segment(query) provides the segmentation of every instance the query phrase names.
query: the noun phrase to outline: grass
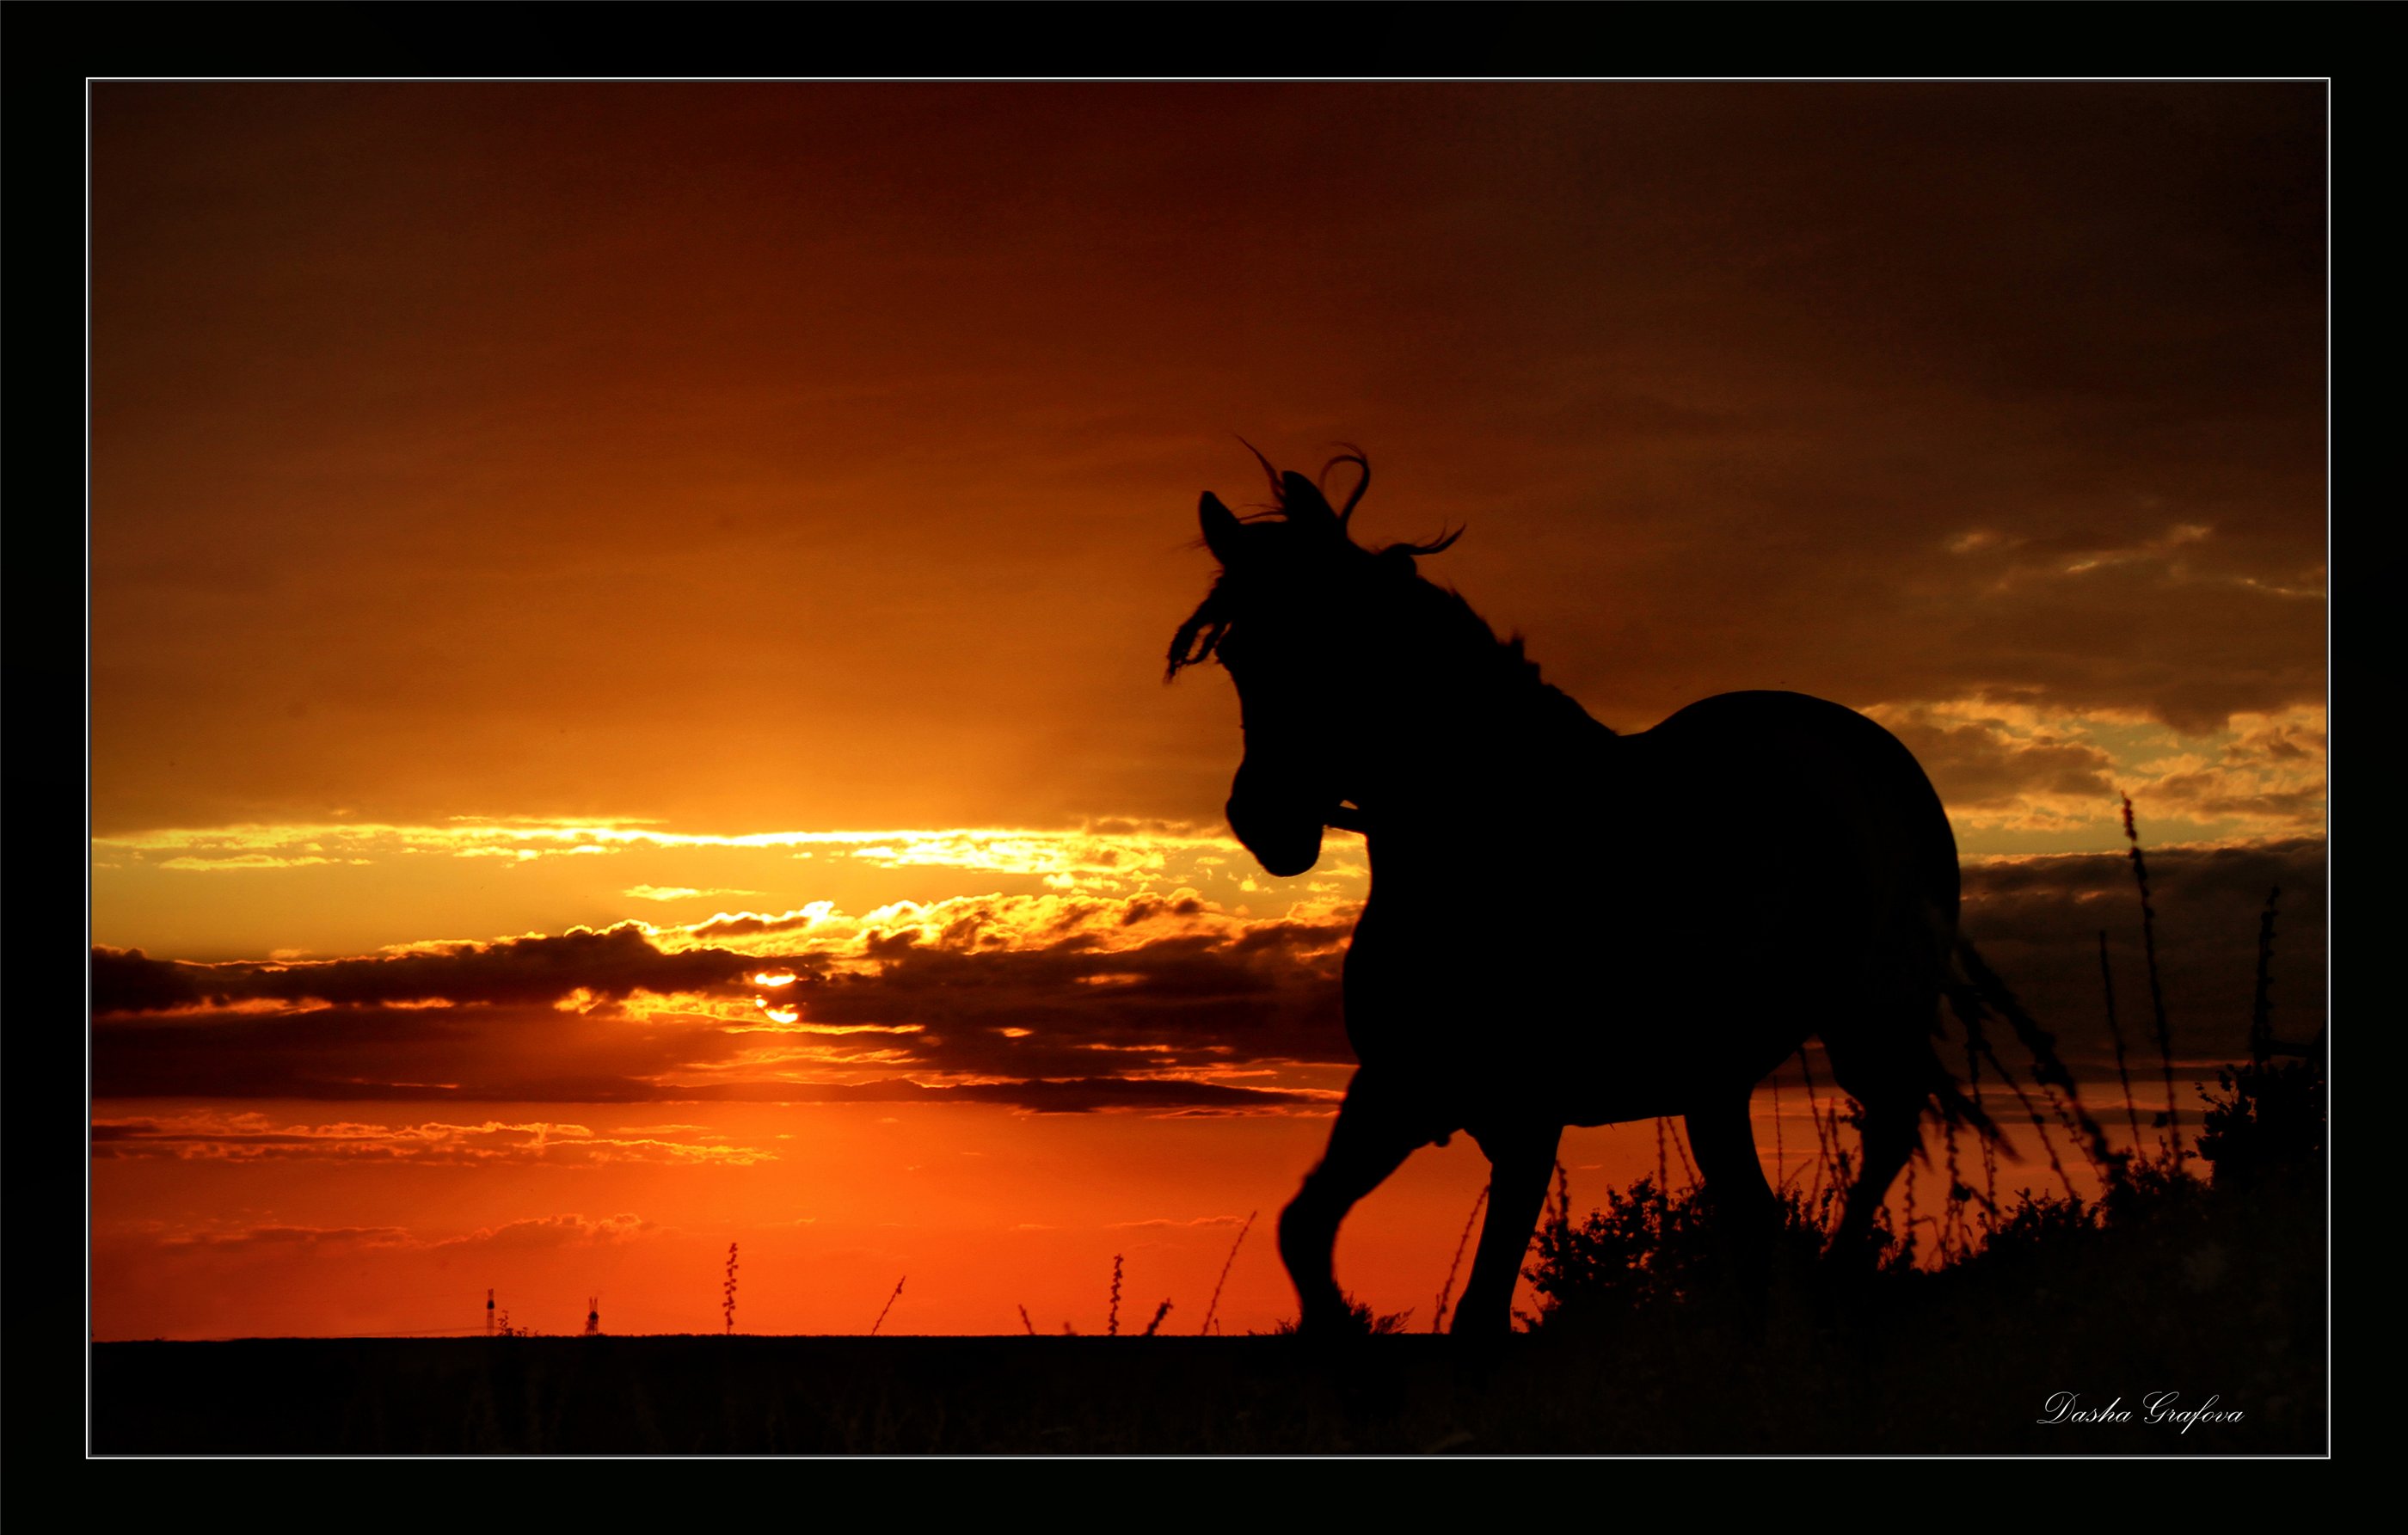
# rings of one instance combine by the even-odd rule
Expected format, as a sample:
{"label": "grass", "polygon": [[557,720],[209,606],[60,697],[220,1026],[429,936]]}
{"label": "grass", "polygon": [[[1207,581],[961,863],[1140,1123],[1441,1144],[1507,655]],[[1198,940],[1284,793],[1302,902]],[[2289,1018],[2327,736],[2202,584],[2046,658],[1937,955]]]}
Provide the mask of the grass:
{"label": "grass", "polygon": [[[1983,1241],[1922,1265],[1893,1231],[1875,1272],[1847,1278],[1817,1259],[1841,1188],[1785,1189],[1782,1248],[1761,1293],[1736,1284],[1697,1188],[1673,1194],[1645,1178],[1576,1222],[1559,1188],[1530,1264],[1540,1306],[1526,1331],[1481,1344],[1406,1331],[1411,1316],[1354,1305],[1364,1336],[1321,1342],[1288,1336],[1163,1337],[1164,1305],[1141,1337],[868,1338],[527,1338],[103,1344],[93,1350],[93,1448],[99,1452],[621,1454],[2049,1453],[2137,1455],[2321,1454],[2327,1449],[2323,1073],[2311,1058],[2229,1067],[2205,1097],[2199,1149],[2182,1161],[2124,1156],[2096,1200],[2027,1189],[2003,1203]],[[2048,1402],[2065,1393],[2132,1414],[2124,1423],[2044,1423]],[[2146,1401],[2160,1391],[2240,1419],[2148,1422]]]}

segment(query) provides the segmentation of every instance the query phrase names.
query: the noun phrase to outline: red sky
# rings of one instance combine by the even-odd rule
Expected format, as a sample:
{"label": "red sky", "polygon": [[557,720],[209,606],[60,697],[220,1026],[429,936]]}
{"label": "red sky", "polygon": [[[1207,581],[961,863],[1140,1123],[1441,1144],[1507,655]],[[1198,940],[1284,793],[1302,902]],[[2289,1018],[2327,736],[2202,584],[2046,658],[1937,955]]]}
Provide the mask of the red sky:
{"label": "red sky", "polygon": [[[1197,493],[1257,495],[1240,434],[1304,469],[1357,442],[1377,466],[1365,538],[1466,537],[1426,563],[1609,725],[1635,730],[1711,692],[1793,687],[1870,711],[1916,750],[1946,799],[1967,863],[1967,929],[2095,1073],[2104,1069],[2095,941],[2108,930],[2129,1022],[2146,1008],[2115,796],[2131,793],[2150,845],[2178,1053],[2207,1063],[2240,1048],[2266,890],[2284,887],[2277,1027],[2305,1036],[2322,1020],[2325,683],[2325,92],[2316,85],[96,85],[92,108],[92,536],[94,1327],[102,1337],[431,1327],[477,1319],[489,1284],[548,1331],[577,1326],[590,1293],[623,1328],[713,1328],[726,1242],[744,1251],[742,1326],[859,1331],[902,1271],[906,1331],[1098,1325],[1112,1256],[1197,1326],[1239,1222],[1263,1212],[1231,1271],[1224,1324],[1267,1327],[1290,1303],[1264,1225],[1313,1156],[1347,1064],[1331,978],[1365,876],[1352,838],[1300,881],[1264,876],[1219,824],[1239,740],[1226,678],[1159,682],[1164,644],[1212,575],[1194,538]],[[1428,1306],[1482,1175],[1465,1146],[1424,1155],[1347,1229],[1340,1275],[1384,1310]],[[1576,1195],[1656,1166],[1646,1126],[1574,1137]]]}

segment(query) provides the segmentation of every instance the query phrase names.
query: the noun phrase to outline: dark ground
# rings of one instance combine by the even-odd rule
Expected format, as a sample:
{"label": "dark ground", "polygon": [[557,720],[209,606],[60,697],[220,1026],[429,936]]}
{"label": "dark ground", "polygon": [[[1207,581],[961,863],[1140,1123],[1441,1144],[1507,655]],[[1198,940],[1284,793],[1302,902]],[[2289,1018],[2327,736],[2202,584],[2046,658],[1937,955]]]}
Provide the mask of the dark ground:
{"label": "dark ground", "polygon": [[[1677,1317],[1520,1334],[1484,1350],[1426,1335],[1369,1338],[1320,1346],[1285,1337],[1190,1339],[677,1337],[108,1343],[93,1349],[93,1449],[99,1453],[838,1454],[2007,1453],[2165,1455],[2321,1454],[2327,1448],[2321,1279],[2278,1252],[2209,1244],[2167,1253],[2150,1274],[2119,1260],[2112,1280],[2071,1262],[2029,1281],[2013,1305],[1929,1284],[1836,1311],[1827,1302],[1781,1307],[1759,1329],[1696,1306]],[[2145,1398],[2158,1391],[2245,1414],[2238,1422],[2149,1423]],[[2085,1410],[2118,1399],[2129,1422],[2041,1424],[2049,1397],[2078,1390]]]}
{"label": "dark ground", "polygon": [[[2319,1114],[2269,1140],[2280,1071],[2268,1073],[2256,1121],[2221,1120],[2202,1143],[2224,1175],[2215,1186],[2162,1169],[2121,1180],[2099,1207],[2023,1196],[1980,1250],[1933,1273],[1904,1263],[1843,1280],[1807,1249],[1743,1303],[1694,1204],[1615,1198],[1615,1211],[1541,1233],[1539,1327],[1484,1345],[1436,1336],[1164,1338],[612,1337],[104,1343],[92,1349],[92,1448],[98,1454],[1768,1454],[2321,1455],[2328,1452],[2328,1251]],[[2062,1393],[2121,1421],[2046,1421]],[[2169,1392],[2172,1408],[2238,1415],[2185,1423],[2152,1412]]]}

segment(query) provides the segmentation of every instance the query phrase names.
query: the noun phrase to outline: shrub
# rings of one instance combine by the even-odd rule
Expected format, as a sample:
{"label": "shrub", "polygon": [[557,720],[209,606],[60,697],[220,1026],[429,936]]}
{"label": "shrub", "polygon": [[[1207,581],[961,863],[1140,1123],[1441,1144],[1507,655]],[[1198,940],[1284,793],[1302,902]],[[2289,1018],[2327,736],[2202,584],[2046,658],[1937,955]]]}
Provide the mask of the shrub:
{"label": "shrub", "polygon": [[2298,1182],[2313,1178],[2323,1166],[2325,1131],[2324,1075],[2315,1061],[2301,1060],[2223,1067],[2217,1071],[2221,1096],[2198,1089],[2207,1105],[2198,1143],[2198,1155],[2211,1165],[2218,1185],[2274,1181]]}
{"label": "shrub", "polygon": [[[1369,1303],[1358,1300],[1350,1293],[1342,1293],[1354,1329],[1367,1335],[1388,1335],[1405,1333],[1412,1312],[1410,1308],[1402,1313],[1376,1313]],[[1274,1324],[1273,1335],[1291,1335],[1297,1332],[1298,1325],[1296,1319],[1282,1319]]]}

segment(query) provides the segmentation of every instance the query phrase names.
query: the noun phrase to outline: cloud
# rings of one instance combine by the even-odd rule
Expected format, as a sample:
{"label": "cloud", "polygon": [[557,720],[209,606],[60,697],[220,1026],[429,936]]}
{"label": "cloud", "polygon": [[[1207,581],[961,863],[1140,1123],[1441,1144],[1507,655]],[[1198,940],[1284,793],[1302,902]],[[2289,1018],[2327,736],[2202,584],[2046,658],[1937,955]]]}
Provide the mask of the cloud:
{"label": "cloud", "polygon": [[262,1013],[232,1011],[105,1017],[95,1020],[92,1042],[93,1091],[100,1097],[290,1098],[326,1101],[635,1102],[664,1097],[657,1082],[664,1074],[727,1062],[740,1054],[743,1038],[710,1019],[681,1015],[653,1018],[604,1008],[584,1011],[520,1004],[430,1009],[345,1005]]}
{"label": "cloud", "polygon": [[[1004,1103],[1039,1112],[1320,1109],[1321,1083],[1261,1080],[1260,1064],[1342,1066],[1349,1058],[1338,1002],[1338,968],[1351,919],[1244,921],[1185,894],[1125,902],[1054,896],[899,906],[834,924],[820,946],[768,958],[713,948],[668,950],[631,928],[320,964],[196,966],[108,949],[94,952],[94,1080],[99,1096],[609,1102],[735,1097],[839,1101],[951,1099]],[[236,1155],[222,1133],[184,1143],[191,1155]],[[372,1138],[341,1155],[390,1155],[388,1142]]]}
{"label": "cloud", "polygon": [[653,1222],[634,1213],[624,1213],[591,1219],[580,1214],[560,1214],[515,1221],[426,1243],[434,1249],[474,1248],[527,1249],[620,1243],[635,1240],[657,1228]]}
{"label": "cloud", "polygon": [[640,990],[665,994],[740,990],[750,957],[708,948],[664,953],[635,926],[600,932],[577,928],[565,935],[457,945],[437,952],[334,960],[201,965],[151,959],[138,950],[93,950],[93,1008],[101,1015],[259,1000],[301,1001],[367,1007],[404,1002],[478,1004],[550,1002],[581,992],[602,998],[624,997]]}
{"label": "cloud", "polygon": [[[979,827],[734,833],[680,832],[639,822],[463,817],[442,825],[320,822],[133,830],[94,839],[96,848],[154,861],[155,867],[186,870],[265,869],[388,861],[411,854],[513,860],[640,850],[680,852],[774,851],[800,857],[840,856],[885,868],[921,868],[1091,880],[1121,885],[1197,856],[1227,855],[1237,848],[1224,834],[1177,822],[1111,818],[1068,829]],[[636,898],[659,899],[752,892],[641,884],[622,892]]]}
{"label": "cloud", "polygon": [[2182,733],[2131,710],[2070,710],[1979,698],[1880,705],[1868,710],[1915,753],[1962,833],[2050,831],[2096,845],[2115,839],[2120,795],[2129,794],[2154,825],[2177,827],[2179,839],[2228,841],[2321,833],[2325,803],[2325,710],[2321,705],[2301,705],[2272,713],[2238,713],[2205,733]]}
{"label": "cloud", "polygon": [[324,1227],[284,1224],[229,1225],[163,1233],[154,1239],[161,1247],[232,1253],[255,1250],[323,1249],[411,1249],[438,1252],[460,1249],[536,1249],[625,1242],[657,1229],[653,1222],[630,1212],[595,1218],[571,1213],[523,1219],[450,1237],[433,1238],[398,1227]]}
{"label": "cloud", "polygon": [[392,1227],[320,1227],[287,1225],[264,1225],[172,1233],[159,1238],[162,1247],[236,1251],[250,1249],[331,1248],[372,1248],[419,1245],[407,1228]]}
{"label": "cloud", "polygon": [[1965,816],[2070,800],[2090,809],[2114,799],[2114,758],[2096,745],[2043,729],[2017,733],[2002,718],[1952,718],[1950,712],[1928,705],[1873,710],[1874,714],[1914,753],[1952,813]]}
{"label": "cloud", "polygon": [[262,1162],[293,1160],[456,1165],[536,1164],[579,1168],[624,1163],[744,1165],[777,1159],[769,1149],[724,1143],[724,1138],[703,1131],[679,1136],[646,1135],[629,1131],[605,1136],[580,1125],[544,1122],[459,1125],[435,1122],[397,1126],[362,1123],[280,1124],[261,1114],[203,1111],[171,1116],[96,1119],[91,1126],[94,1159],[164,1158],[185,1161]]}
{"label": "cloud", "polygon": [[656,902],[668,902],[691,899],[752,896],[760,893],[749,890],[713,887],[704,888],[638,884],[620,893],[628,897]]}
{"label": "cloud", "polygon": [[2273,714],[2237,714],[2224,736],[2202,743],[2184,743],[2185,749],[2168,758],[2142,764],[2147,786],[2134,791],[2135,798],[2159,811],[2193,821],[2294,832],[2321,833],[2325,825],[2327,736],[2325,710],[2320,706],[2297,708]]}
{"label": "cloud", "polygon": [[[819,908],[739,953],[718,942],[723,918],[682,928],[622,928],[318,963],[188,965],[108,949],[95,952],[94,1091],[102,1097],[606,1103],[694,1100],[990,1103],[1037,1112],[1322,1113],[1354,1057],[1345,1032],[1340,975],[1355,912],[1344,904],[1300,917],[1250,919],[1183,890],[1162,896],[1043,895],[896,903],[859,916]],[[2179,1054],[2229,1059],[2246,1041],[2258,911],[2272,886],[2284,887],[2275,969],[2278,1020],[2311,1032],[2322,1017],[2322,841],[2298,839],[2153,848],[2159,964]],[[2094,854],[1963,859],[1964,930],[2093,1075],[2112,1060],[2098,985],[2097,933],[2106,928],[2128,1041],[2147,1018],[2137,904],[2123,854]],[[449,1131],[294,1132],[278,1126],[125,1125],[105,1140],[104,1155],[709,1159],[736,1154],[667,1138],[614,1144],[529,1126],[485,1126],[474,1135],[448,1118]],[[1979,735],[1963,758],[2026,797],[2060,768],[2014,773],[2015,755]],[[2269,724],[2234,747],[2254,760],[2309,755],[2293,724]],[[1522,981],[1501,954],[1468,995],[1490,988],[1504,1008]],[[1530,913],[1558,925],[1575,913]]]}
{"label": "cloud", "polygon": [[1059,1080],[1044,1078],[930,1084],[908,1078],[858,1083],[800,1082],[744,1084],[713,1096],[741,1099],[802,1103],[950,1102],[991,1105],[1037,1113],[1086,1113],[1105,1111],[1326,1113],[1334,1112],[1342,1094],[1331,1089],[1245,1087],[1182,1077],[1114,1076]]}
{"label": "cloud", "polygon": [[104,948],[93,951],[95,1080],[102,1095],[609,1101],[795,1091],[831,1092],[829,1072],[914,1073],[917,1087],[838,1083],[846,1091],[991,1093],[963,1078],[1017,1082],[1005,1095],[1026,1107],[1096,1101],[1102,1079],[1161,1078],[1114,1101],[1228,1106],[1292,1101],[1258,1084],[1211,1087],[1199,1079],[1265,1060],[1340,1063],[1348,1058],[1337,1000],[1338,968],[1352,924],[1351,909],[1300,920],[1236,918],[1188,891],[1130,898],[1054,895],[896,903],[853,918],[820,907],[796,915],[786,941],[742,954],[699,940],[725,930],[723,918],[679,929],[622,928],[429,947],[348,960],[190,964]]}

